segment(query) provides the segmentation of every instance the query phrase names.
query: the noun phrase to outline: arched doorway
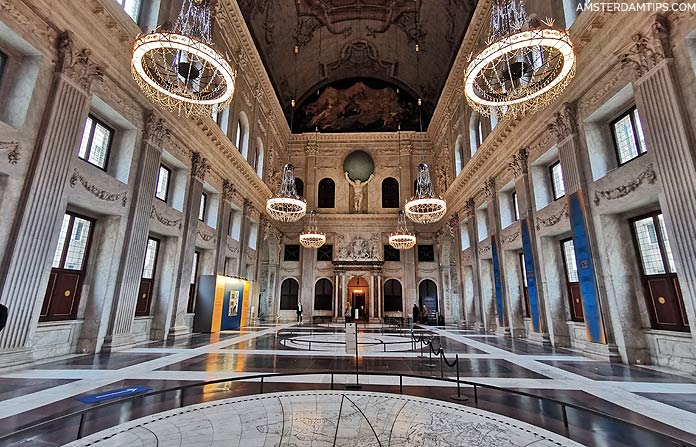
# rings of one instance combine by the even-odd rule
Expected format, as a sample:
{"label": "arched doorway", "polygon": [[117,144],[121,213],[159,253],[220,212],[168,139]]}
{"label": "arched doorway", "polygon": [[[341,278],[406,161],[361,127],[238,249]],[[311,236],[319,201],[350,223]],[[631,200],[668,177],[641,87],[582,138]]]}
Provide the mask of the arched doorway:
{"label": "arched doorway", "polygon": [[369,317],[369,283],[365,278],[357,276],[351,279],[348,283],[348,304],[350,304],[352,311],[352,315],[355,316],[355,310],[358,309],[358,319],[360,320],[367,321]]}
{"label": "arched doorway", "polygon": [[437,322],[436,312],[438,311],[438,305],[437,286],[431,279],[425,279],[419,285],[419,303],[422,311],[424,305],[426,306],[429,314],[428,322],[432,324]]}

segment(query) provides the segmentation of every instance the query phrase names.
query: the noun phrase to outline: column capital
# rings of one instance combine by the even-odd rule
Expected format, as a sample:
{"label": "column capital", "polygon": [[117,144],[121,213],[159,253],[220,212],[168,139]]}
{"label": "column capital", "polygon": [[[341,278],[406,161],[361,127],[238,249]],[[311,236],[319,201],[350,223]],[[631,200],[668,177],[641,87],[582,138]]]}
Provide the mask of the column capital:
{"label": "column capital", "polygon": [[309,156],[316,156],[316,155],[318,148],[318,143],[316,142],[307,142],[305,145],[304,150],[306,155]]}
{"label": "column capital", "polygon": [[203,182],[205,179],[205,175],[210,171],[210,166],[206,158],[199,153],[201,152],[193,151],[191,157],[191,176]]}
{"label": "column capital", "polygon": [[232,182],[232,181],[224,178],[223,183],[222,196],[223,200],[232,203],[235,198],[239,198],[240,194]]}
{"label": "column capital", "polygon": [[163,146],[168,143],[171,137],[171,131],[166,125],[164,119],[158,117],[154,110],[148,110],[146,114],[144,133],[144,140],[156,148],[163,149]]}
{"label": "column capital", "polygon": [[560,142],[572,135],[578,133],[577,114],[576,112],[577,108],[575,103],[571,103],[565,102],[559,111],[553,114],[552,121],[547,125],[547,129],[552,133],[558,142]]}
{"label": "column capital", "polygon": [[508,169],[512,174],[514,178],[517,178],[524,174],[528,174],[528,159],[529,151],[527,147],[521,147],[517,153],[512,156],[510,161],[508,164]]}
{"label": "column capital", "polygon": [[481,190],[481,193],[486,200],[491,200],[495,197],[496,191],[495,177],[490,177],[484,181],[484,184]]}
{"label": "column capital", "polygon": [[399,155],[402,156],[409,156],[412,154],[413,150],[413,144],[409,141],[401,141],[399,144]]}
{"label": "column capital", "polygon": [[665,16],[657,14],[651,26],[650,35],[646,35],[642,33],[637,33],[632,36],[632,44],[628,51],[619,55],[619,61],[622,67],[627,67],[632,70],[636,79],[641,78],[665,59],[672,57],[672,52],[670,44],[670,29],[669,22]]}
{"label": "column capital", "polygon": [[446,228],[448,233],[451,237],[455,237],[456,233],[456,228],[458,227],[459,221],[459,217],[458,213],[455,213],[447,220],[446,224]]}
{"label": "column capital", "polygon": [[72,32],[68,31],[63,31],[59,35],[56,41],[56,45],[58,53],[58,59],[56,63],[56,71],[65,75],[77,83],[84,90],[89,91],[93,81],[103,81],[103,69],[91,60],[92,51],[86,48],[80,49],[77,48]]}
{"label": "column capital", "polygon": [[463,210],[465,216],[469,218],[474,216],[475,214],[475,202],[474,198],[470,198],[464,203]]}

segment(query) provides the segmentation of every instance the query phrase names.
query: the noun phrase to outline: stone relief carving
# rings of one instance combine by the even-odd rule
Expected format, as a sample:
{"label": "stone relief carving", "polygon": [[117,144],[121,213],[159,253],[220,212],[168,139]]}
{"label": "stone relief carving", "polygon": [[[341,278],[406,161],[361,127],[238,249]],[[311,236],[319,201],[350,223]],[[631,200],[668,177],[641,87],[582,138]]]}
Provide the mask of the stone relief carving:
{"label": "stone relief carving", "polygon": [[368,240],[365,239],[359,236],[353,237],[350,241],[346,241],[346,237],[342,234],[338,234],[337,237],[338,253],[337,260],[352,261],[377,261],[381,260],[379,255],[380,251],[378,248],[379,246],[380,239],[379,235],[374,235]]}
{"label": "stone relief carving", "polygon": [[199,229],[197,229],[197,235],[205,242],[216,241],[216,236],[213,232],[213,234],[207,234],[203,232]]}
{"label": "stone relief carving", "polygon": [[233,184],[230,180],[224,179],[223,181],[222,196],[223,200],[228,202],[232,202],[236,199],[240,199],[241,195]]}
{"label": "stone relief carving", "polygon": [[501,242],[504,244],[508,244],[513,242],[519,238],[520,234],[520,230],[517,231],[509,235],[503,235],[501,238]]}
{"label": "stone relief carving", "polygon": [[53,40],[57,37],[54,29],[49,26],[40,27],[35,25],[37,24],[33,20],[29,20],[25,15],[16,8],[12,1],[8,0],[0,0],[0,10],[4,11],[10,17],[18,24],[20,25],[22,29],[33,35],[39,36],[48,40]]}
{"label": "stone relief carving", "polygon": [[458,227],[459,221],[459,217],[457,213],[455,213],[447,220],[446,224],[447,232],[450,236],[454,238],[456,234],[456,230]]}
{"label": "stone relief carving", "polygon": [[7,157],[9,164],[17,164],[22,157],[20,151],[20,146],[18,142],[14,141],[7,142],[0,142],[0,151],[8,150]]}
{"label": "stone relief carving", "polygon": [[200,154],[200,152],[194,151],[191,155],[191,175],[195,178],[199,179],[200,181],[204,181],[206,175],[210,170],[210,166],[205,157]]}
{"label": "stone relief carving", "polygon": [[563,140],[573,134],[578,132],[576,105],[573,103],[564,103],[561,107],[560,111],[553,114],[552,121],[547,125],[547,129],[551,132],[558,142]]}
{"label": "stone relief carving", "polygon": [[326,76],[338,71],[373,70],[384,71],[387,76],[395,76],[397,64],[380,57],[379,53],[376,47],[366,40],[360,39],[347,43],[342,49],[338,59],[324,66],[324,71]]}
{"label": "stone relief carving", "polygon": [[657,175],[653,168],[653,164],[651,162],[637,177],[627,184],[621,185],[617,187],[605,190],[595,190],[593,201],[595,205],[598,205],[602,199],[609,200],[615,200],[626,196],[635,191],[645,182],[650,184],[654,184],[657,178]]}
{"label": "stone relief carving", "polygon": [[473,198],[470,198],[465,202],[463,207],[464,215],[469,218],[473,217],[475,214],[475,202]]}
{"label": "stone relief carving", "polygon": [[490,177],[485,180],[480,194],[487,200],[491,200],[495,196],[496,192],[495,177]]}
{"label": "stone relief carving", "polygon": [[630,50],[620,56],[619,60],[622,66],[632,68],[638,78],[642,77],[666,58],[671,57],[671,48],[669,42],[669,23],[664,16],[657,15],[652,26],[652,36],[649,37],[639,33],[633,35],[632,40],[633,44]]}
{"label": "stone relief carving", "polygon": [[101,81],[103,78],[103,69],[90,60],[92,54],[91,50],[87,49],[78,50],[75,45],[72,33],[68,31],[64,31],[57,38],[57,46],[58,54],[57,69],[72,79],[82,88],[88,91],[93,81]]}
{"label": "stone relief carving", "polygon": [[226,245],[227,245],[227,249],[230,253],[235,254],[239,254],[239,247],[230,243],[229,244],[229,240]]}
{"label": "stone relief carving", "polygon": [[448,181],[447,168],[442,164],[438,164],[435,171],[436,179],[437,190],[440,194],[444,194],[447,190],[448,185]]}
{"label": "stone relief carving", "polygon": [[537,223],[536,227],[538,231],[542,227],[551,227],[555,225],[559,222],[564,218],[568,219],[569,215],[568,206],[567,201],[562,208],[558,213],[547,218],[537,218]]}
{"label": "stone relief carving", "polygon": [[159,213],[154,205],[153,205],[151,209],[150,218],[154,218],[162,224],[168,227],[178,227],[178,229],[181,229],[182,223],[182,219],[171,220],[164,216]]}
{"label": "stone relief carving", "polygon": [[517,153],[512,156],[511,160],[508,164],[508,169],[513,176],[513,178],[518,178],[523,174],[528,172],[528,158],[529,152],[526,147],[522,147]]}
{"label": "stone relief carving", "polygon": [[110,202],[121,201],[122,207],[126,207],[127,201],[127,192],[119,193],[111,193],[99,188],[92,184],[77,171],[75,168],[69,182],[73,189],[78,182],[90,193],[101,200]]}
{"label": "stone relief carving", "polygon": [[145,139],[158,148],[162,148],[164,144],[166,144],[171,136],[171,131],[166,127],[166,123],[163,118],[158,118],[154,111],[149,110],[145,122],[144,135]]}

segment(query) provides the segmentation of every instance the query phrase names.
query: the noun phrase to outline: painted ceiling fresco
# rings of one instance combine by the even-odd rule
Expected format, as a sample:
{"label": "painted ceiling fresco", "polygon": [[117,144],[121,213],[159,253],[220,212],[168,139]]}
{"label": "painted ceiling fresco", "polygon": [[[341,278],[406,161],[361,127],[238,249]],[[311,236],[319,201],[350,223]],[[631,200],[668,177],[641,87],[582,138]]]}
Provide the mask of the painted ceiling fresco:
{"label": "painted ceiling fresco", "polygon": [[[237,0],[283,107],[295,133],[314,129],[314,125],[327,126],[322,130],[338,132],[386,130],[394,126],[394,119],[401,120],[402,127],[413,127],[419,113],[414,113],[412,99],[421,97],[424,127],[428,123],[468,25],[477,0]],[[292,120],[291,99],[296,99],[299,106]],[[331,111],[322,110],[320,104],[331,104]],[[350,91],[360,95],[355,98],[348,98]],[[416,41],[421,50],[416,57]],[[299,48],[299,54],[293,54],[295,45]],[[365,117],[356,117],[355,113],[364,113]]]}

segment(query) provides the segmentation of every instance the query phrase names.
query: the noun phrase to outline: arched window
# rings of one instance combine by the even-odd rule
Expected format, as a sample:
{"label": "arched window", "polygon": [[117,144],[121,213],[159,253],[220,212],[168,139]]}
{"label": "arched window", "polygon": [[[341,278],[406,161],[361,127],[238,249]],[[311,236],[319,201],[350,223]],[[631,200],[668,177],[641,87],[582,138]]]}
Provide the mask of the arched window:
{"label": "arched window", "polygon": [[319,182],[318,187],[318,200],[317,204],[318,208],[335,208],[335,185],[334,181],[330,178],[324,178]]}
{"label": "arched window", "polygon": [[455,144],[455,150],[454,154],[455,158],[455,172],[457,176],[463,170],[464,163],[463,143],[462,145],[463,138],[462,135],[458,135]]}
{"label": "arched window", "polygon": [[264,149],[263,141],[259,138],[257,138],[256,151],[256,156],[253,162],[253,166],[255,169],[258,177],[262,178],[263,176]]}
{"label": "arched window", "polygon": [[239,118],[237,124],[236,141],[235,141],[237,148],[242,154],[245,159],[246,159],[248,155],[249,143],[249,122],[247,117],[244,112],[240,112]]}
{"label": "arched window", "polygon": [[331,282],[325,278],[321,278],[315,285],[315,289],[314,310],[325,310],[330,311],[332,310],[333,294],[333,286]]}
{"label": "arched window", "polygon": [[280,310],[296,310],[298,306],[298,296],[299,286],[297,281],[293,278],[286,278],[283,282],[281,286]]}
{"label": "arched window", "polygon": [[382,208],[400,208],[399,191],[399,184],[396,179],[391,177],[386,177],[382,182]]}
{"label": "arched window", "polygon": [[401,285],[398,280],[392,279],[388,279],[384,284],[384,312],[395,311],[403,311],[402,289]]}
{"label": "arched window", "polygon": [[433,313],[437,311],[438,309],[437,288],[436,285],[432,280],[427,279],[422,281],[419,285],[419,299],[421,308],[422,310],[422,306],[427,306],[430,317],[434,318]]}
{"label": "arched window", "polygon": [[296,191],[299,196],[304,196],[304,183],[302,179],[296,177],[295,180]]}
{"label": "arched window", "polygon": [[478,112],[473,112],[470,121],[469,131],[470,137],[470,143],[471,155],[473,156],[481,145],[483,141],[483,131],[481,118]]}

